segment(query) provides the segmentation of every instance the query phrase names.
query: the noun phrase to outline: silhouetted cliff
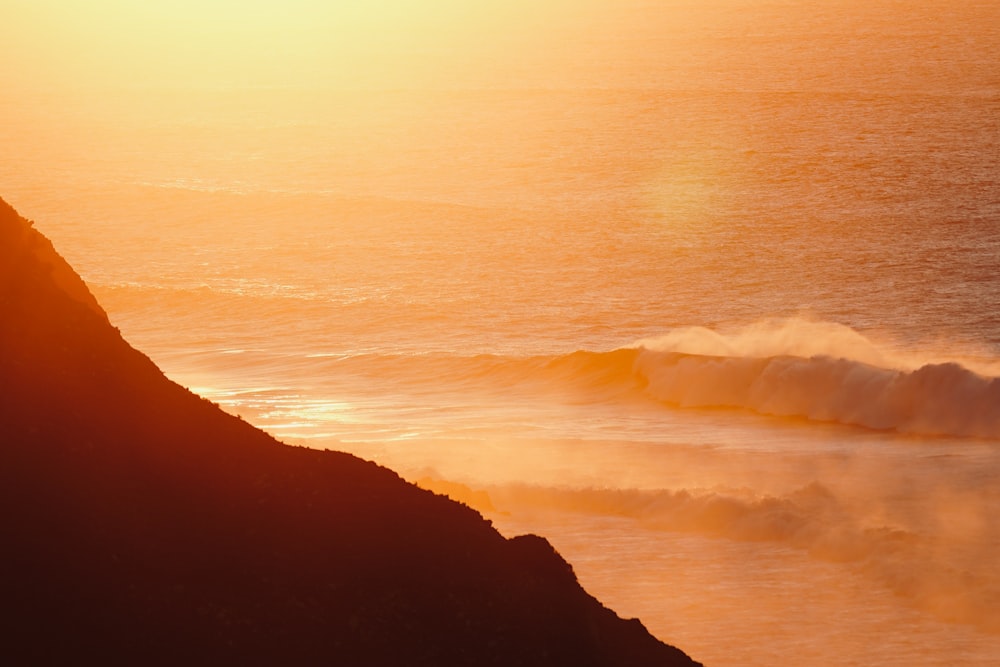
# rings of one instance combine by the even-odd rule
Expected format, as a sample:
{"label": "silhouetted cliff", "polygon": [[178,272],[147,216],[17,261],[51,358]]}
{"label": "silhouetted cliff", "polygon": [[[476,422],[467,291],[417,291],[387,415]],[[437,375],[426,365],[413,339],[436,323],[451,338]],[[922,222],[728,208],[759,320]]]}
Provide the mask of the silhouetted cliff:
{"label": "silhouetted cliff", "polygon": [[7,664],[303,664],[384,665],[693,665],[685,654],[652,638],[638,621],[620,619],[581,589],[570,567],[543,538],[527,536],[506,540],[473,510],[405,482],[389,470],[347,454],[286,446],[172,382],[146,357],[126,344],[82,281],[31,224],[0,199],[0,582],[0,653]]}

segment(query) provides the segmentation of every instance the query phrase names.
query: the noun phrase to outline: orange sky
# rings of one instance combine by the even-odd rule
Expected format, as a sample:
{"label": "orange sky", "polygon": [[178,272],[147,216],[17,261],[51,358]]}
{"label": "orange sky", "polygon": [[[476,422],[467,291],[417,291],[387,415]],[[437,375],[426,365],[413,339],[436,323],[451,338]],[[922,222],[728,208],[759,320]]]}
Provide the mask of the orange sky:
{"label": "orange sky", "polygon": [[[880,90],[886,81],[916,90],[954,80],[957,67],[979,69],[985,85],[994,85],[996,27],[1000,17],[997,3],[950,3],[943,0],[903,3],[892,0],[828,0],[812,2],[761,0],[488,0],[480,3],[455,0],[373,0],[369,2],[306,0],[174,0],[170,2],[141,2],[137,0],[1,0],[0,5],[0,83],[8,88],[32,89],[157,88],[327,88],[640,87],[793,89],[806,78],[826,88],[845,89],[854,81],[867,81]],[[836,71],[822,72],[830,60],[838,62]],[[885,46],[889,57],[871,55]]]}
{"label": "orange sky", "polygon": [[532,2],[522,0],[473,4],[456,0],[378,0],[366,3],[313,0],[178,0],[167,2],[138,2],[126,0],[5,0],[0,31],[0,79],[19,85],[163,87],[290,86],[399,86],[446,85],[457,77],[489,76],[499,61],[516,62],[556,38],[563,42],[567,31],[579,34],[604,2],[593,0]]}

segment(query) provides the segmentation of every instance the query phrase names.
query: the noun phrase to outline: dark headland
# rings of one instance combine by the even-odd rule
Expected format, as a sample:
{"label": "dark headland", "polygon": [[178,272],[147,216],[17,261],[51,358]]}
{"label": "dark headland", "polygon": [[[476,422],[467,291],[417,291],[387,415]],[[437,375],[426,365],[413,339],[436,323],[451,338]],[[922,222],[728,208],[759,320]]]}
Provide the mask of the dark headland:
{"label": "dark headland", "polygon": [[572,569],[544,539],[532,535],[506,539],[474,510],[403,481],[392,471],[347,454],[285,445],[167,379],[147,357],[127,345],[78,275],[31,224],[0,199],[0,535],[0,658],[6,664],[523,665],[696,665],[684,653],[653,638],[638,620],[623,620],[580,588]]}

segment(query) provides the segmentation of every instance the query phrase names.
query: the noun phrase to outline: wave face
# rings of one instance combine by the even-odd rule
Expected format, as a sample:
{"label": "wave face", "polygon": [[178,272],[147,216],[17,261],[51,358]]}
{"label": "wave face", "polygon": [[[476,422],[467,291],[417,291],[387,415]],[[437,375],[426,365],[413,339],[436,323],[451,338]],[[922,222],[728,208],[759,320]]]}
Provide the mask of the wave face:
{"label": "wave face", "polygon": [[994,368],[989,362],[945,360],[922,363],[919,358],[883,348],[852,329],[840,325],[795,319],[760,323],[729,336],[703,328],[677,329],[658,339],[642,340],[637,347],[602,353],[577,352],[548,361],[546,372],[590,388],[593,400],[635,392],[662,403],[683,408],[730,408],[750,410],[759,414],[829,422],[911,434],[991,438],[1000,438],[1000,378],[979,371]]}
{"label": "wave face", "polygon": [[949,357],[907,354],[875,341],[844,325],[795,318],[763,321],[726,335],[700,328],[677,329],[658,339],[642,341],[634,369],[646,384],[647,393],[658,400],[685,407],[720,407],[748,409],[762,414],[830,422],[916,434],[1000,438],[1000,379],[989,374],[997,367],[983,358],[958,360]]}
{"label": "wave face", "polygon": [[637,355],[635,372],[648,383],[647,390],[653,398],[684,407],[717,407],[746,408],[762,414],[801,418],[917,434],[966,436],[1000,438],[1000,378],[982,376],[954,362],[925,365],[913,371],[881,368],[850,359],[817,356],[808,358],[781,356],[763,358],[698,356],[642,350]]}

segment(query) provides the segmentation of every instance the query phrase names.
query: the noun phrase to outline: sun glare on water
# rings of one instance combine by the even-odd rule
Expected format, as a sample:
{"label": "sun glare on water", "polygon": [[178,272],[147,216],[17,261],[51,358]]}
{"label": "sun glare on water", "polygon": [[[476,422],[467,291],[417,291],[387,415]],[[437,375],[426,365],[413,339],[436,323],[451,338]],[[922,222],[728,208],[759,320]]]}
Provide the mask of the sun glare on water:
{"label": "sun glare on water", "polygon": [[1000,6],[995,2],[676,0],[387,0],[328,2],[317,0],[0,0],[0,195],[36,223],[87,282],[122,334],[180,383],[287,442],[354,452],[479,507],[505,531],[543,533],[565,554],[594,596],[709,664],[994,665],[1000,652],[996,445],[1000,359],[996,156],[1000,154]]}

